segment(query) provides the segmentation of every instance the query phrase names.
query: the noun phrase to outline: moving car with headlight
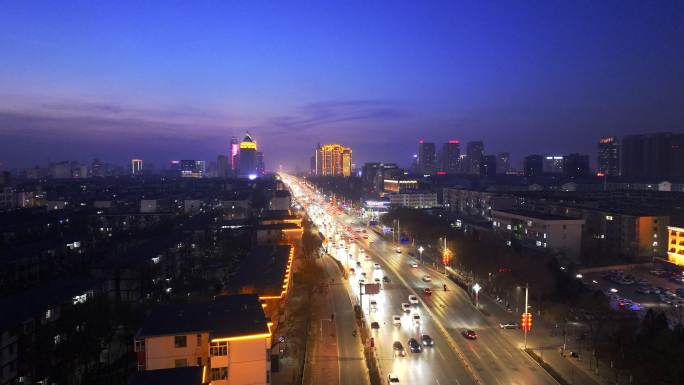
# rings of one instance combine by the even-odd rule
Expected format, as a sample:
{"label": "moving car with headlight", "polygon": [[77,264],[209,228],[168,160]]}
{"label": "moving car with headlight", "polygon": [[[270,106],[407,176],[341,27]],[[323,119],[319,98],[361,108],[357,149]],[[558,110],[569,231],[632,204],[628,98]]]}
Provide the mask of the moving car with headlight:
{"label": "moving car with headlight", "polygon": [[477,339],[477,333],[474,331],[469,329],[465,329],[462,333],[465,338],[473,340]]}
{"label": "moving car with headlight", "polygon": [[425,346],[434,346],[434,341],[429,334],[422,334],[421,337],[421,341],[424,347]]}

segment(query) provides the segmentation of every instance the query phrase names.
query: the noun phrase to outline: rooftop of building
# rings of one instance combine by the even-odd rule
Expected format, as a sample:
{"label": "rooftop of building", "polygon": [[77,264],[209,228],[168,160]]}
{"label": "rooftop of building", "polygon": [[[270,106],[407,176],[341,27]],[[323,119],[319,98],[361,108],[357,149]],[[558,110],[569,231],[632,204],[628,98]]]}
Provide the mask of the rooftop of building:
{"label": "rooftop of building", "polygon": [[234,274],[230,279],[229,284],[229,290],[232,292],[243,292],[246,290],[256,293],[261,296],[279,296],[283,289],[283,284],[286,278],[290,253],[292,246],[288,245],[276,245],[274,246],[262,246],[254,247],[245,257],[241,258]]}
{"label": "rooftop of building", "polygon": [[289,230],[302,229],[299,225],[295,223],[286,222],[284,223],[276,223],[264,224],[260,224],[257,226],[257,230]]}
{"label": "rooftop of building", "polygon": [[138,332],[137,337],[147,337],[172,335],[186,333],[209,332],[210,339],[221,338],[229,338],[270,333],[268,323],[260,301],[256,294],[241,294],[237,295],[220,296],[209,302],[185,304],[175,304],[161,305],[154,308]]}
{"label": "rooftop of building", "polygon": [[128,380],[127,385],[201,385],[203,380],[203,375],[204,367],[200,366],[192,366],[188,367],[173,368],[165,369],[141,371],[133,373]]}
{"label": "rooftop of building", "polygon": [[528,210],[520,209],[508,209],[506,210],[492,210],[492,215],[495,215],[497,213],[502,213],[514,215],[531,218],[539,220],[550,221],[578,221],[578,219],[559,215],[549,214],[532,211]]}

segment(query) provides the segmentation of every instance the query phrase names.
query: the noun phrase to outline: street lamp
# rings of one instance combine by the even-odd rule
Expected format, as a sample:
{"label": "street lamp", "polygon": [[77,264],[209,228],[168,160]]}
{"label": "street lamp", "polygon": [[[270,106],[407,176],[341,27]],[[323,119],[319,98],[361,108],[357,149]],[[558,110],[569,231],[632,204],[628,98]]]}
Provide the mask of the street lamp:
{"label": "street lamp", "polygon": [[477,283],[476,282],[472,288],[473,289],[475,293],[476,303],[476,308],[479,308],[479,291],[483,288]]}
{"label": "street lamp", "polygon": [[421,264],[423,264],[423,261],[422,254],[424,250],[425,249],[421,246],[419,246],[418,249],[420,256]]}

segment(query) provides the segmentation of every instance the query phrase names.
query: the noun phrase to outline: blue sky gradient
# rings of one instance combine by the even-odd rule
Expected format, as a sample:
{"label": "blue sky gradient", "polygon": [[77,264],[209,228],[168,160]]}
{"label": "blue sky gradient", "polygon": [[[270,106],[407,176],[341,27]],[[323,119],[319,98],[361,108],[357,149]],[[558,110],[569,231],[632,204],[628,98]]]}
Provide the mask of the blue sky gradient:
{"label": "blue sky gradient", "polygon": [[267,166],[307,167],[309,154],[316,142],[339,142],[353,147],[355,161],[396,161],[407,166],[419,138],[441,142],[449,139],[484,140],[486,153],[509,151],[518,160],[527,153],[595,152],[595,141],[602,135],[684,129],[684,1],[489,1],[485,2],[349,1],[142,2],[138,1],[96,2],[3,1],[0,19],[0,160],[8,167],[26,166],[51,160],[100,158],[118,163],[137,156],[157,163],[180,158],[212,159],[227,151],[230,135],[239,135],[250,128],[266,153]]}

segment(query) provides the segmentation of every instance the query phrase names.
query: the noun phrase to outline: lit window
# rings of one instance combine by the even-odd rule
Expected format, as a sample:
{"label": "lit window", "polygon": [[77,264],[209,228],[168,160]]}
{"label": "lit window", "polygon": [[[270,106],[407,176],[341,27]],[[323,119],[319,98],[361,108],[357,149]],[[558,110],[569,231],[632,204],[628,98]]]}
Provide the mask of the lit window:
{"label": "lit window", "polygon": [[658,242],[656,241],[654,241],[652,245],[655,247],[658,246]]}
{"label": "lit window", "polygon": [[219,368],[211,368],[211,376],[210,376],[212,381],[219,380],[226,380],[228,377],[228,368],[226,367],[223,367]]}
{"label": "lit window", "polygon": [[222,341],[220,342],[211,342],[210,347],[210,355],[213,356],[227,356],[228,350],[228,346],[227,341]]}
{"label": "lit window", "polygon": [[510,224],[506,226],[507,230],[511,230],[512,228]]}
{"label": "lit window", "polygon": [[540,241],[536,241],[536,246],[540,247],[541,245],[542,247],[542,242]]}

